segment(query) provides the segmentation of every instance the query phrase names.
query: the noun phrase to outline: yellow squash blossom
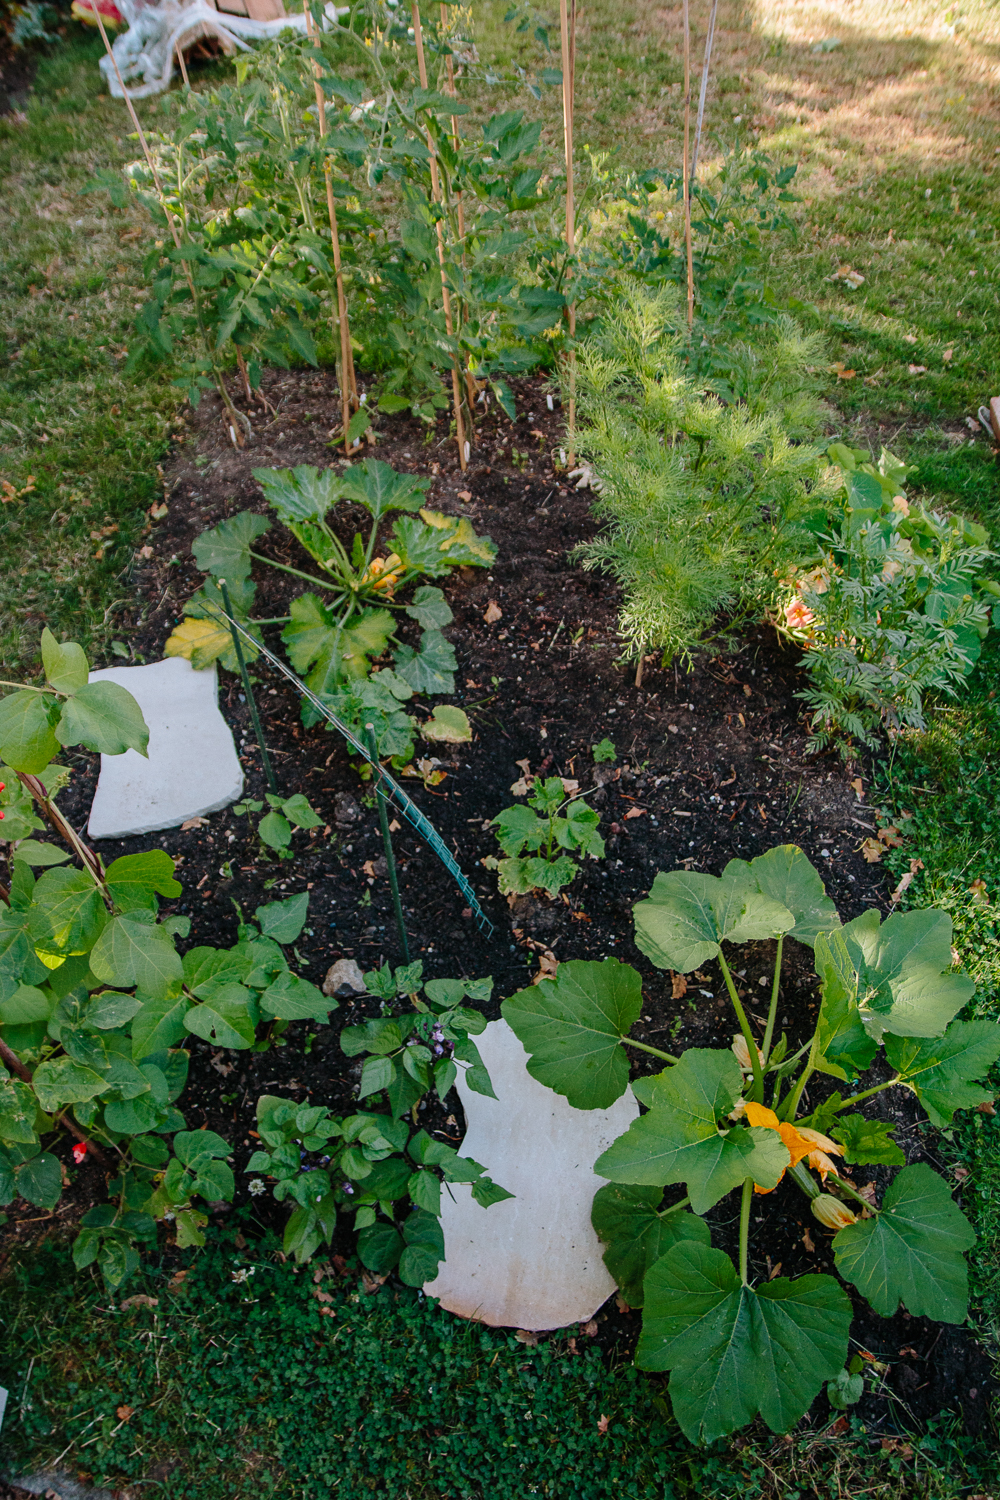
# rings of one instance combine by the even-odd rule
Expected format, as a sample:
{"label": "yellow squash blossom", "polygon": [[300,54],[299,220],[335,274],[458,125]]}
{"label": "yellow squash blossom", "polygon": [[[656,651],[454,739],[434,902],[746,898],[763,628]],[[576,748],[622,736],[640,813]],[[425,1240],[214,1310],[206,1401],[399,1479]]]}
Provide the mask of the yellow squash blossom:
{"label": "yellow squash blossom", "polygon": [[385,590],[388,596],[391,597],[400,573],[403,569],[402,559],[393,552],[387,559],[377,557],[373,559],[361,580],[362,586],[373,583],[375,590]]}
{"label": "yellow squash blossom", "polygon": [[[752,1074],[753,1068],[751,1057],[747,1043],[741,1032],[733,1036],[732,1049],[742,1071],[748,1075]],[[760,1060],[760,1052],[754,1043],[758,1058]]]}
{"label": "yellow squash blossom", "polygon": [[[821,1172],[824,1180],[828,1172],[836,1170],[827,1153],[843,1155],[842,1148],[825,1136],[811,1129],[780,1121],[774,1111],[758,1103],[748,1102],[745,1108],[746,1118],[750,1125],[774,1130],[778,1134],[789,1153],[791,1167],[795,1165],[804,1158]],[[761,1194],[771,1191],[755,1184],[755,1190]]]}
{"label": "yellow squash blossom", "polygon": [[828,1228],[839,1230],[857,1222],[857,1215],[838,1199],[829,1194],[821,1194],[810,1202],[811,1211],[821,1224]]}

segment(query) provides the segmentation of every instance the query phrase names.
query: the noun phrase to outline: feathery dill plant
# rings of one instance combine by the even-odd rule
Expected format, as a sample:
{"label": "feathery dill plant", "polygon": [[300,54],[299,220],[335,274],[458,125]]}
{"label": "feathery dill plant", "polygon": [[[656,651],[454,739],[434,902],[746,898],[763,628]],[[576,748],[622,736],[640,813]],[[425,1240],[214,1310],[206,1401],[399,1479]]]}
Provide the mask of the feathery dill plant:
{"label": "feathery dill plant", "polygon": [[815,502],[824,467],[819,450],[804,440],[817,432],[823,412],[809,370],[824,359],[821,338],[802,333],[790,318],[781,318],[730,349],[727,364],[729,403],[698,385],[684,372],[678,328],[683,319],[676,290],[668,285],[654,291],[629,278],[593,333],[580,346],[577,359],[578,450],[594,470],[595,512],[608,523],[597,537],[576,551],[585,568],[606,571],[618,580],[624,595],[619,624],[629,656],[659,649],[666,665],[674,658],[689,659],[722,610],[740,617],[761,611],[772,598],[782,566],[802,549],[801,520]]}

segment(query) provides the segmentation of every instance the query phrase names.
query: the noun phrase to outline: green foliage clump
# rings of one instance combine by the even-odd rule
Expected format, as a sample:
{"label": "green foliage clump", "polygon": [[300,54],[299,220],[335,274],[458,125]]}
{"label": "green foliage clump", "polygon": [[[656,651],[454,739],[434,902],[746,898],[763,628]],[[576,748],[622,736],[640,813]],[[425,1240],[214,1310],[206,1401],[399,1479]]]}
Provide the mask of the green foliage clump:
{"label": "green foliage clump", "polygon": [[[0,906],[0,1208],[18,1197],[51,1211],[63,1194],[60,1161],[42,1146],[43,1138],[63,1129],[76,1136],[78,1160],[91,1151],[106,1168],[111,1201],[85,1212],[73,1252],[79,1267],[97,1263],[109,1288],[118,1287],[139,1268],[138,1246],[156,1247],[157,1222],[170,1222],[178,1246],[202,1244],[207,1217],[196,1200],[232,1200],[234,1185],[229,1144],[210,1131],[189,1132],[177,1104],[187,1080],[190,1036],[235,1050],[266,1047],[297,1019],[325,1021],[336,1003],[290,969],[282,945],[295,943],[307,918],[307,894],[257,908],[256,924],[242,919],[233,949],[198,946],[180,956],[175,943],[189,934],[190,917],[159,914],[160,899],[182,895],[172,859],[160,848],[121,857],[107,865],[83,843],[57,805],[71,774],[52,760],[60,746],[82,745],[105,754],[146,753],[148,730],[136,701],[123,688],[106,682],[90,684],[88,660],[78,643],[61,643],[46,629],[41,644],[46,686],[19,689],[0,700],[0,827],[10,860],[10,885]],[[33,838],[47,823],[64,839],[68,849]]]}
{"label": "green foliage clump", "polygon": [[[316,590],[294,597],[282,636],[292,667],[318,696],[359,735],[372,722],[379,753],[402,765],[412,758],[415,722],[400,706],[416,693],[439,694],[453,691],[456,657],[442,630],[454,616],[441,590],[425,583],[415,589],[407,603],[401,596],[422,578],[441,578],[461,567],[489,567],[498,550],[488,536],[479,536],[465,517],[450,516],[424,506],[429,480],[399,473],[374,458],[337,472],[303,465],[293,470],[257,469],[254,473],[272,510],[312,558],[319,572],[310,574],[265,557],[253,544],[271,528],[267,517],[244,511],[195,538],[193,554],[210,578],[184,606],[185,617],[166,642],[166,655],[183,656],[200,670],[216,661],[233,671],[237,665],[231,630],[222,609],[218,579],[227,583],[235,617],[246,626],[257,587],[249,576],[255,561],[312,582]],[[357,531],[346,546],[327,517],[336,505],[346,501],[362,506],[372,518],[366,536]],[[398,643],[392,668],[373,673],[373,663],[394,641],[396,611],[402,611],[422,628],[420,648]],[[321,716],[315,706],[303,700],[302,722],[313,726]],[[380,532],[384,519],[393,512],[398,514],[387,539]],[[252,661],[258,653],[251,641],[244,641],[244,656]]]}
{"label": "green foliage clump", "polygon": [[723,607],[767,600],[774,575],[794,552],[800,520],[808,512],[821,471],[818,450],[799,440],[816,430],[821,411],[808,370],[822,359],[822,342],[785,319],[755,335],[753,346],[733,352],[740,367],[740,405],[727,405],[703,392],[684,371],[679,356],[677,294],[669,287],[653,293],[636,282],[627,282],[593,334],[583,341],[577,358],[578,449],[593,468],[597,514],[608,523],[598,537],[578,550],[585,567],[612,573],[625,593],[619,628],[632,654],[659,649],[665,658],[690,657]]}
{"label": "green foliage clump", "polygon": [[[686,871],[662,872],[635,911],[636,945],[659,968],[685,973],[717,961],[740,1029],[731,1050],[690,1048],[679,1059],[629,1037],[643,1006],[639,973],[616,960],[574,961],[504,1002],[503,1015],[529,1052],[528,1072],[581,1109],[607,1108],[629,1084],[628,1045],[659,1056],[669,1065],[657,1076],[634,1080],[631,1090],[646,1110],[594,1163],[607,1185],[594,1198],[594,1226],[607,1245],[606,1262],[631,1304],[644,1309],[637,1365],[670,1374],[669,1393],[675,1418],[691,1441],[712,1442],[761,1415],[772,1431],[785,1432],[799,1420],[826,1381],[853,1390],[844,1371],[852,1315],[849,1298],[832,1275],[750,1279],[749,1228],[754,1192],[770,1194],[787,1174],[807,1198],[817,1223],[832,1232],[835,1269],[885,1318],[899,1309],[953,1324],[964,1321],[968,1302],[967,1252],[976,1238],[945,1180],[924,1163],[909,1165],[885,1125],[849,1108],[889,1087],[909,1089],[938,1127],[991,1097],[979,1083],[1000,1056],[1000,1024],[956,1019],[973,995],[972,981],[952,968],[951,919],[935,909],[892,914],[883,923],[874,909],[842,925],[818,874],[798,848],[783,845],[752,861],[732,860],[719,877]],[[790,1057],[786,1037],[773,1041],[786,938],[811,946],[823,996],[813,1035]],[[776,955],[769,1013],[761,1040],[756,1039],[722,945],[774,940]],[[735,1189],[741,1191],[739,1265],[713,1246],[705,1214]],[[877,1204],[869,1202],[837,1167],[838,1157],[849,1164],[901,1166]],[[800,1116],[806,1084],[818,1072],[846,1085]],[[890,1079],[858,1088],[883,1049]],[[664,1189],[683,1184],[685,1196],[663,1204]]]}
{"label": "green foliage clump", "polygon": [[814,746],[821,749],[832,742],[875,744],[875,731],[925,727],[923,697],[930,689],[954,697],[979,658],[1000,590],[983,572],[993,557],[983,525],[906,500],[903,490],[907,467],[883,448],[876,467],[863,452],[833,442],[826,451],[844,481],[807,523],[816,536],[816,550],[785,578],[779,628],[808,648],[803,662],[811,684],[801,695],[810,709]]}
{"label": "green foliage clump", "polygon": [[[358,1099],[384,1101],[389,1109],[338,1118],[321,1106],[304,1106],[266,1094],[257,1101],[258,1134],[264,1148],[253,1154],[245,1170],[273,1178],[275,1199],[296,1203],[284,1233],[284,1250],[302,1264],[331,1239],[339,1211],[352,1210],[362,1264],[382,1276],[397,1267],[406,1285],[418,1286],[434,1278],[445,1248],[440,1224],[441,1181],[470,1183],[474,1199],[485,1208],[512,1195],[485,1176],[485,1168],[414,1126],[416,1106],[432,1089],[443,1103],[462,1066],[469,1089],[496,1098],[473,1036],[486,1029],[483,1015],[461,1003],[467,998],[487,1000],[492,990],[492,980],[422,979],[422,961],[392,971],[388,965],[364,975],[367,990],[381,999],[382,1016],[343,1030],[340,1044],[348,1057],[368,1055],[362,1067]],[[249,1185],[252,1196],[264,1190],[258,1178]],[[400,1000],[413,1008],[395,1013]]]}

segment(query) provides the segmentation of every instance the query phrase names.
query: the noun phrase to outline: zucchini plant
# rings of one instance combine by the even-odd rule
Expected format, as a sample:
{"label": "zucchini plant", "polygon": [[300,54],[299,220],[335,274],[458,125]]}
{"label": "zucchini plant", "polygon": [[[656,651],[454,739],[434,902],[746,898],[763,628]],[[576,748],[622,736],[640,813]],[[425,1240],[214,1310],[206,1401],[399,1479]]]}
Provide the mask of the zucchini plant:
{"label": "zucchini plant", "polygon": [[[186,657],[198,669],[217,661],[234,671],[237,663],[216,580],[225,578],[236,617],[247,622],[256,588],[249,575],[256,561],[314,585],[292,600],[282,637],[291,665],[313,691],[358,732],[373,721],[380,754],[404,763],[413,756],[414,721],[401,706],[416,693],[439,694],[453,691],[456,658],[442,631],[454,616],[440,589],[419,580],[443,578],[458,567],[489,567],[498,553],[490,537],[477,535],[466,517],[447,516],[424,505],[430,479],[398,473],[380,460],[368,459],[339,473],[303,465],[293,470],[254,469],[270,508],[312,558],[317,570],[310,573],[258,553],[253,544],[271,528],[266,516],[244,511],[202,534],[194,542],[195,561],[210,577],[184,607],[185,618],[167,639],[166,654]],[[420,646],[396,645],[393,667],[372,673],[372,665],[395,638],[396,616],[401,610],[422,628]],[[359,529],[345,545],[327,518],[340,503],[360,505],[371,517],[366,535]],[[318,711],[304,701],[301,716],[307,726],[319,721]],[[388,537],[379,537],[382,524],[391,513],[397,513]],[[244,641],[244,655],[254,660],[254,649]]]}
{"label": "zucchini plant", "polygon": [[530,793],[527,806],[516,804],[502,811],[492,821],[505,859],[486,858],[485,864],[497,871],[499,887],[502,894],[526,894],[538,888],[554,896],[574,879],[579,870],[574,857],[604,858],[605,842],[598,832],[600,817],[577,792],[577,784],[553,776],[544,780],[526,775],[512,786],[515,796]]}
{"label": "zucchini plant", "polygon": [[[404,1283],[418,1287],[435,1276],[445,1250],[440,1222],[442,1183],[469,1182],[475,1200],[485,1208],[513,1195],[490,1180],[484,1168],[416,1125],[417,1106],[432,1089],[443,1103],[462,1063],[467,1083],[476,1091],[496,1097],[472,1036],[486,1028],[482,1014],[461,1004],[465,998],[489,999],[492,980],[434,979],[423,984],[421,961],[392,971],[387,965],[364,976],[367,989],[382,1000],[383,1016],[343,1030],[340,1043],[348,1057],[368,1055],[361,1071],[358,1100],[385,1100],[389,1110],[364,1110],[338,1118],[321,1106],[304,1106],[266,1094],[257,1101],[258,1133],[264,1148],[253,1154],[245,1170],[273,1178],[275,1199],[295,1202],[284,1233],[284,1250],[302,1263],[332,1238],[338,1212],[352,1211],[361,1262],[378,1275],[396,1269]],[[265,1190],[259,1177],[249,1184],[254,1196]]]}
{"label": "zucchini plant", "polygon": [[[670,1372],[669,1392],[676,1418],[690,1440],[711,1442],[761,1415],[772,1431],[785,1432],[803,1415],[825,1381],[840,1379],[848,1349],[852,1305],[837,1278],[826,1274],[752,1281],[749,1265],[749,1229],[754,1194],[771,1194],[786,1176],[805,1196],[818,1223],[832,1232],[835,1269],[885,1318],[899,1309],[952,1324],[963,1321],[968,1303],[966,1253],[976,1238],[945,1180],[926,1164],[908,1165],[888,1126],[857,1107],[884,1089],[906,1088],[937,1126],[991,1096],[979,1083],[1000,1055],[1000,1026],[987,1019],[956,1020],[975,988],[952,964],[950,916],[934,908],[881,917],[873,909],[842,925],[817,873],[801,850],[789,844],[751,861],[731,860],[720,877],[685,871],[661,873],[634,912],[637,947],[658,967],[688,973],[716,959],[739,1025],[732,1049],[689,1048],[677,1059],[629,1035],[642,1007],[640,975],[616,959],[562,963],[556,974],[504,1001],[502,1013],[529,1053],[528,1072],[581,1109],[606,1108],[629,1087],[628,1046],[663,1059],[664,1070],[630,1085],[645,1112],[596,1160],[595,1171],[609,1182],[594,1198],[593,1218],[611,1272],[644,1321],[635,1361],[645,1370]],[[822,997],[814,1031],[791,1056],[784,1036],[774,1042],[785,938],[811,946]],[[755,1038],[723,946],[765,940],[777,942],[769,1011],[763,1035]],[[739,1193],[739,1264],[713,1244],[705,1215],[730,1193]],[[843,1165],[900,1167],[876,1205],[852,1184]],[[848,1089],[831,1092],[802,1113],[806,1085],[820,1074]],[[864,1086],[876,1060],[892,1069],[891,1077]],[[684,1193],[663,1204],[664,1190],[677,1185]]]}
{"label": "zucchini plant", "polygon": [[[141,1245],[155,1245],[158,1221],[169,1223],[179,1246],[201,1245],[206,1216],[199,1202],[233,1198],[230,1146],[212,1131],[189,1131],[177,1104],[186,1082],[191,1037],[230,1049],[265,1049],[296,1019],[326,1020],[336,1003],[290,969],[282,948],[296,941],[308,916],[306,894],[258,907],[253,921],[241,919],[235,947],[197,946],[180,955],[176,946],[191,930],[188,916],[159,914],[159,899],[182,895],[171,858],[162,848],[120,857],[108,865],[82,841],[57,804],[71,773],[52,759],[60,745],[79,745],[108,754],[146,751],[148,732],[139,707],[125,689],[110,683],[90,684],[87,657],[77,643],[60,643],[46,630],[41,638],[45,686],[20,688],[0,701],[0,831],[9,861],[9,885],[0,888],[0,1207],[20,1197],[52,1210],[63,1192],[60,1160],[43,1146],[44,1137],[70,1133],[77,1163],[90,1155],[106,1170],[111,1201],[86,1212],[73,1252],[78,1268],[97,1262],[109,1287],[117,1287],[136,1269]],[[47,824],[68,847],[32,837]]]}

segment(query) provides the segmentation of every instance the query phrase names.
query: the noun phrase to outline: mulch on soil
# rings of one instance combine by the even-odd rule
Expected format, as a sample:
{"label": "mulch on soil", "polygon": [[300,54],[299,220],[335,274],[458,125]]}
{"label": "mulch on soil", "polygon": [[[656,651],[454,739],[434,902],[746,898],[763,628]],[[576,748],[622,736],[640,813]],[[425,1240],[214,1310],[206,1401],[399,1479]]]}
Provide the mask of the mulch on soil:
{"label": "mulch on soil", "polygon": [[[542,951],[562,960],[613,955],[636,966],[643,977],[643,1027],[636,1036],[668,1051],[730,1044],[735,1025],[718,969],[709,964],[684,986],[651,966],[632,942],[631,908],[659,871],[683,866],[717,874],[731,857],[749,859],[779,843],[797,843],[820,870],[844,921],[871,906],[891,907],[883,874],[859,852],[878,820],[851,783],[860,772],[831,756],[806,757],[797,658],[765,627],[699,659],[691,671],[647,661],[641,688],[619,654],[616,588],[607,578],[580,570],[569,554],[596,529],[589,492],[576,490],[556,465],[564,419],[540,377],[519,382],[515,424],[494,408],[482,419],[470,467],[463,475],[445,422],[430,432],[406,414],[380,420],[375,455],[399,469],[432,477],[429,505],[466,516],[500,548],[492,571],[466,569],[441,583],[456,617],[446,631],[459,659],[455,697],[475,727],[472,745],[430,749],[448,775],[435,787],[403,783],[453,851],[496,929],[491,941],[481,933],[446,870],[406,824],[394,839],[412,957],[423,959],[425,976],[492,974],[496,986],[487,1014],[531,979]],[[254,668],[265,731],[283,795],[305,792],[326,826],[294,838],[295,861],[267,860],[232,809],[212,816],[205,827],[97,845],[106,860],[158,844],[175,858],[185,895],[164,908],[192,916],[189,944],[236,942],[237,903],[250,915],[260,903],[308,890],[310,919],[297,947],[300,971],[317,985],[336,958],[355,958],[363,969],[399,961],[375,806],[338,736],[300,725],[298,699],[286,681],[259,662]],[[242,510],[266,511],[252,468],[336,464],[337,391],[327,373],[269,372],[262,388],[273,410],[253,417],[254,435],[242,451],[231,448],[213,396],[193,414],[163,475],[168,514],[151,528],[133,580],[138,600],[119,630],[139,661],[158,661],[184,601],[202,582],[190,552],[197,534]],[[258,1094],[271,1091],[349,1111],[361,1066],[339,1048],[340,1029],[380,1011],[376,1000],[342,1003],[326,1027],[293,1025],[283,1046],[264,1053],[224,1052],[193,1039],[189,1087],[180,1101],[190,1129],[208,1125],[233,1143],[240,1203]],[[564,898],[505,902],[481,860],[499,849],[486,822],[509,804],[524,761],[532,772],[577,777],[601,815],[607,858],[586,863]],[[991,1361],[966,1331],[901,1314],[882,1321],[856,1298],[856,1344],[890,1365],[891,1396],[867,1396],[858,1410],[871,1429],[895,1428],[894,1402],[916,1420],[957,1404],[973,1432],[988,1419]],[[787,1182],[769,1198],[749,1254],[754,1277],[832,1270],[831,1236],[812,1219],[800,1194]],[[810,951],[790,943],[779,1018],[794,1051],[811,1032],[818,1001]],[[894,1090],[872,1102],[912,1161],[934,1159],[934,1136],[907,1095]],[[240,746],[249,796],[262,799],[266,786],[238,679],[220,678],[220,706]],[[93,1165],[67,1168],[72,1184],[53,1217],[25,1209],[17,1238],[71,1222],[104,1191]],[[749,1010],[764,1025],[773,946],[755,943],[743,950],[740,977]],[[597,1318],[599,1341],[618,1358],[632,1353],[640,1318],[611,1300]],[[255,616],[280,616],[306,584],[258,567]],[[86,822],[98,770],[96,756],[70,755],[76,776],[63,801],[78,827]],[[277,525],[258,544],[260,552],[309,571],[311,561]],[[715,1243],[734,1254],[739,1210],[727,1200],[709,1215]],[[454,1145],[465,1127],[455,1094],[424,1119]],[[889,1173],[878,1167],[854,1169],[855,1183],[883,1189]],[[286,1212],[268,1197],[253,1204],[262,1220],[280,1227]],[[591,747],[606,737],[617,746],[616,762],[595,767]],[[657,1060],[639,1054],[635,1073],[657,1071]],[[809,1091],[816,1104],[833,1083],[822,1079]],[[418,700],[408,710],[429,715],[433,700]],[[343,532],[364,518],[345,509]],[[263,632],[279,655],[278,626]],[[491,602],[501,611],[492,625],[484,617]]]}

